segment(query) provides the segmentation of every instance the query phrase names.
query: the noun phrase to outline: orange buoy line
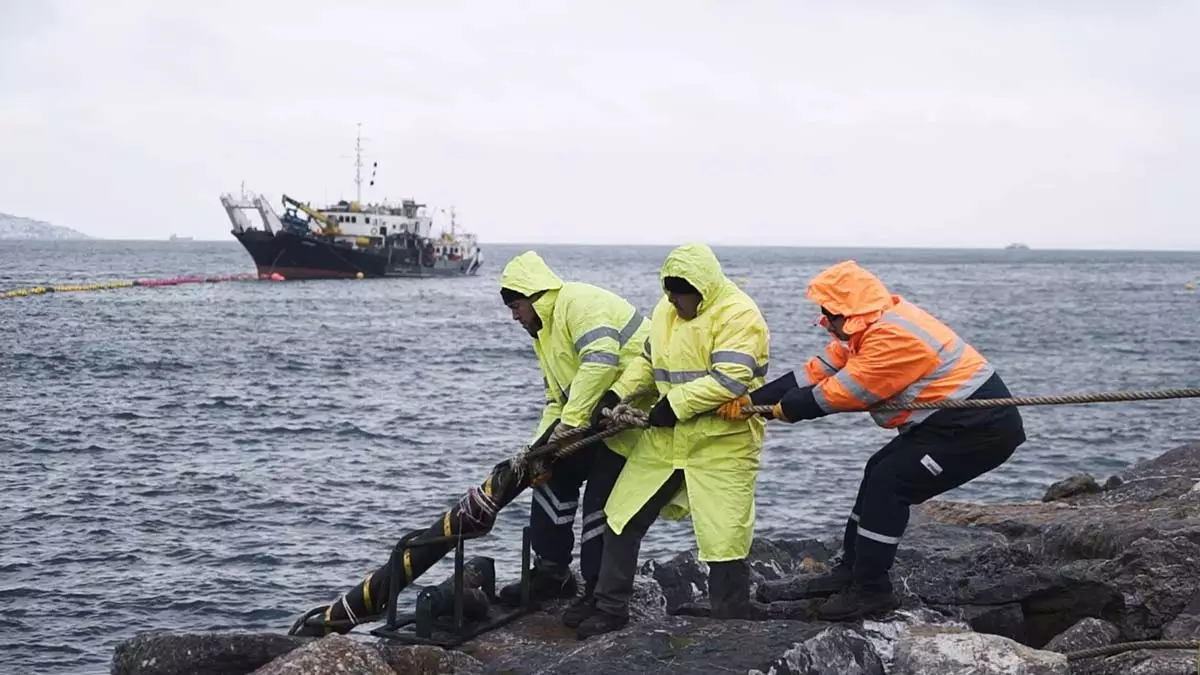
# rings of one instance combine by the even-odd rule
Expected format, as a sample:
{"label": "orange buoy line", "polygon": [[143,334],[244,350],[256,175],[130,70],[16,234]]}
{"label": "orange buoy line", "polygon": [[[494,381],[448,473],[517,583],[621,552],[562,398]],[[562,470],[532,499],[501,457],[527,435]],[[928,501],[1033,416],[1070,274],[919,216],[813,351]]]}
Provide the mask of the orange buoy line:
{"label": "orange buoy line", "polygon": [[202,275],[190,275],[161,278],[147,278],[132,280],[101,282],[82,284],[65,284],[36,286],[0,292],[0,299],[21,297],[54,293],[119,289],[117,288],[174,286],[188,284],[254,280],[260,279],[282,281],[283,277],[277,274],[267,275],[247,274],[206,276]]}

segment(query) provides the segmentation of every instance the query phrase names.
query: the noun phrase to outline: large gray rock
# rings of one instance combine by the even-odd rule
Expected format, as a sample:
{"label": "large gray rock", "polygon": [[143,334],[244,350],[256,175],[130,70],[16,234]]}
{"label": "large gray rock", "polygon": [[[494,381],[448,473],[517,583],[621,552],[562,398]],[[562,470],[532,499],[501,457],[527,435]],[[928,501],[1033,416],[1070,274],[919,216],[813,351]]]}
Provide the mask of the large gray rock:
{"label": "large gray rock", "polygon": [[376,645],[381,657],[397,675],[482,675],[483,667],[479,661],[459,651],[430,646],[403,646],[385,642]]}
{"label": "large gray rock", "polygon": [[1164,628],[1163,638],[1169,640],[1200,639],[1200,593],[1196,594],[1181,613]]}
{"label": "large gray rock", "polygon": [[716,620],[703,618],[667,616],[651,621],[633,621],[622,630],[580,641],[554,617],[535,613],[465,644],[463,650],[484,664],[485,672],[515,675],[585,673],[599,675],[624,675],[647,672],[689,673],[746,672],[753,669],[767,670],[776,658],[792,648],[794,644],[816,634],[822,628],[800,621],[770,621]]}
{"label": "large gray rock", "polygon": [[1090,474],[1081,474],[1056,482],[1048,488],[1042,499],[1045,502],[1055,501],[1081,494],[1103,491],[1103,489]]}
{"label": "large gray rock", "polygon": [[341,675],[395,675],[395,670],[382,658],[375,646],[341,635],[328,635],[290,652],[253,671],[253,675],[325,675],[332,672]]}
{"label": "large gray rock", "polygon": [[924,630],[913,630],[899,640],[889,674],[894,675],[922,675],[936,673],[940,675],[1011,675],[1017,673],[1024,675],[1071,675],[1066,656],[1052,652],[1036,650],[1004,637],[937,626]]}
{"label": "large gray rock", "polygon": [[1045,647],[1046,650],[1065,653],[1109,645],[1115,642],[1119,636],[1119,629],[1109,622],[1093,618],[1085,618],[1078,622],[1066,631],[1051,639]]}
{"label": "large gray rock", "polygon": [[1195,650],[1138,650],[1123,653],[1103,659],[1089,659],[1072,662],[1072,675],[1195,675],[1200,667],[1200,654]]}
{"label": "large gray rock", "polygon": [[112,675],[240,675],[249,673],[304,645],[308,640],[274,633],[228,632],[194,633],[170,631],[141,632],[116,646],[111,671]]}
{"label": "large gray rock", "polygon": [[841,626],[834,626],[825,629],[814,636],[796,645],[774,660],[766,671],[751,670],[749,675],[884,675],[885,671],[880,657],[869,640],[857,631]]}

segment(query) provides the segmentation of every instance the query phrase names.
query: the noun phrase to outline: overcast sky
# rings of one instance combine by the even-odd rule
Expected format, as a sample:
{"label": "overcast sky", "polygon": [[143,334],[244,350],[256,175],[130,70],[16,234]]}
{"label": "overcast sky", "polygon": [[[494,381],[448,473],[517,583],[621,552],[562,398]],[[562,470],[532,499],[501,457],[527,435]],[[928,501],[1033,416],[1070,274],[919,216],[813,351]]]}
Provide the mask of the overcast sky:
{"label": "overcast sky", "polygon": [[363,122],[364,163],[379,162],[375,189],[363,188],[367,199],[411,196],[437,207],[456,204],[461,222],[487,242],[715,243],[880,246],[999,246],[1018,240],[1036,247],[1200,249],[1200,75],[1198,2],[1132,1],[860,3],[743,0],[398,2],[394,0],[0,0],[0,210],[115,238],[165,238],[172,233],[233,241],[217,196],[245,184],[279,204],[280,193],[315,202],[353,197],[355,123]]}

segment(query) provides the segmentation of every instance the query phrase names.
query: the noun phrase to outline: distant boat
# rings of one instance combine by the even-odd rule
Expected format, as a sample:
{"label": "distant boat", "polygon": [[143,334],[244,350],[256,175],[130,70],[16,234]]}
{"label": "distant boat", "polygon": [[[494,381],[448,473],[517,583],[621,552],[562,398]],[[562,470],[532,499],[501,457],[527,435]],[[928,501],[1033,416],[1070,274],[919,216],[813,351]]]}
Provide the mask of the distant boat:
{"label": "distant boat", "polygon": [[1011,243],[1004,248],[1007,250],[1029,250],[1030,247],[1028,245],[1021,243]]}
{"label": "distant boat", "polygon": [[[261,275],[279,274],[288,279],[411,277],[452,277],[476,275],[483,262],[483,255],[475,233],[460,231],[453,207],[449,211],[449,231],[434,234],[432,217],[425,212],[425,205],[407,197],[398,204],[361,202],[361,142],[360,138],[355,145],[356,199],[316,208],[284,194],[282,198],[284,213],[278,216],[263,196],[243,193],[239,199],[223,193],[220,200],[233,226],[232,234],[246,249]],[[254,226],[243,211],[257,211],[262,222],[262,228]]]}
{"label": "distant boat", "polygon": [[180,236],[173,234],[169,236],[169,241],[192,241],[194,237],[186,236]]}

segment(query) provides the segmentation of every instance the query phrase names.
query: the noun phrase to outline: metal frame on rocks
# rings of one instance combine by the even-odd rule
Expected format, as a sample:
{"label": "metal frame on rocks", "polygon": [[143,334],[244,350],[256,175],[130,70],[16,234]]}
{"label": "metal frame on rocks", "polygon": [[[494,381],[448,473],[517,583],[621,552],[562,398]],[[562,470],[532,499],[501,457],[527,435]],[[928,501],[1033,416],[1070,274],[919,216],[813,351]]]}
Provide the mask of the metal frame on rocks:
{"label": "metal frame on rocks", "polygon": [[[372,635],[404,644],[437,646],[446,649],[454,648],[478,636],[503,626],[520,617],[536,610],[539,606],[531,599],[531,542],[529,526],[522,530],[522,564],[520,581],[521,595],[520,604],[513,609],[492,617],[497,598],[494,567],[483,575],[481,589],[488,601],[488,619],[468,622],[465,617],[465,540],[484,536],[487,532],[418,539],[419,532],[401,539],[394,548],[389,559],[391,580],[402,578],[403,572],[402,558],[406,549],[424,546],[443,545],[453,540],[455,544],[453,584],[452,588],[453,608],[452,621],[448,627],[436,611],[442,591],[438,586],[424,586],[416,599],[415,613],[398,614],[396,608],[400,589],[396,585],[389,588],[385,625],[369,631]],[[405,630],[410,624],[414,629]]]}

